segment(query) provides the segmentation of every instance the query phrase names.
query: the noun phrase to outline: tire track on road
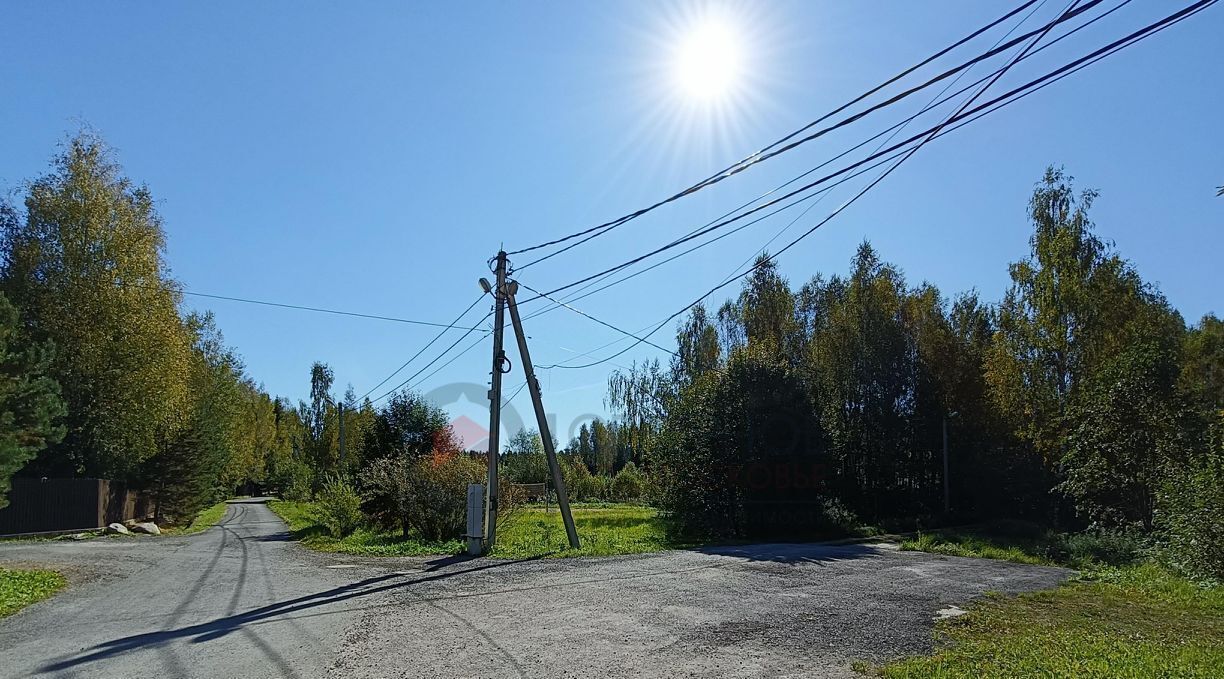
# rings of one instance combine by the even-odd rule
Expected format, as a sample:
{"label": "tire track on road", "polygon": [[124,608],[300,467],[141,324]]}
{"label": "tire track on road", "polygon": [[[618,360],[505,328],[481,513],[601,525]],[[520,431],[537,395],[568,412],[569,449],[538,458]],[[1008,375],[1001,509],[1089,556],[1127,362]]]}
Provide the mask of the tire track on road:
{"label": "tire track on road", "polygon": [[[245,508],[239,505],[229,505],[236,508],[232,516],[224,519],[216,525],[221,528],[220,535],[220,543],[204,571],[196,580],[192,587],[178,605],[171,613],[169,618],[159,631],[165,632],[174,628],[203,588],[222,557],[226,546],[228,535],[225,525],[239,517],[245,512]],[[172,677],[188,676],[188,671],[172,648],[167,644],[159,644],[159,650],[165,663]]]}
{"label": "tire track on road", "polygon": [[[277,601],[277,593],[275,584],[263,548],[255,551],[264,584],[268,594],[265,604],[270,605]],[[298,637],[304,639],[315,648],[323,647],[323,641],[299,621],[296,616],[286,616],[278,620],[288,623]],[[263,511],[270,512],[266,505]],[[284,525],[279,519],[275,522]]]}
{"label": "tire track on road", "polygon": [[[222,529],[233,535],[241,549],[241,562],[239,568],[238,578],[224,617],[232,617],[237,611],[246,584],[249,561],[249,551],[245,538],[236,531],[223,524]],[[282,656],[246,625],[238,627],[245,638],[273,665],[279,670],[279,676],[293,678],[297,676],[286,659]],[[195,640],[198,642],[204,642],[224,636],[225,632],[202,635]],[[241,516],[245,516],[246,508],[243,504]],[[236,526],[242,528],[241,521]]]}

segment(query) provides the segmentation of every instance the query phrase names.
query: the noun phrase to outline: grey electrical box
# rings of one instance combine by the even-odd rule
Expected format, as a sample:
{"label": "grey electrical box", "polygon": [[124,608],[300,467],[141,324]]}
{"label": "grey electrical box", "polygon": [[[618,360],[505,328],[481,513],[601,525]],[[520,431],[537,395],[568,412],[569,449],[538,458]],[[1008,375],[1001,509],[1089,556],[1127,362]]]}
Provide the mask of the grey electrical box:
{"label": "grey electrical box", "polygon": [[467,524],[466,535],[469,554],[475,556],[482,552],[483,532],[483,519],[484,485],[478,483],[468,484],[467,501]]}

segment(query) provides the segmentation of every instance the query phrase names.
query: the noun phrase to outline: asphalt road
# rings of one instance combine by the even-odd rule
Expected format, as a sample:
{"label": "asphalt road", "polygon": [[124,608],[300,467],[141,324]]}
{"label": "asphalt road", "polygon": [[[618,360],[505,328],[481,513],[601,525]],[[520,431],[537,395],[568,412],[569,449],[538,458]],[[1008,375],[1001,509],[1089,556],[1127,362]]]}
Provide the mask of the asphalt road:
{"label": "asphalt road", "polygon": [[0,544],[0,564],[48,564],[68,574],[72,585],[57,596],[0,621],[0,676],[181,677],[702,677],[854,676],[848,668],[853,660],[880,661],[930,650],[933,619],[941,609],[966,603],[987,591],[1013,592],[1052,587],[1069,574],[1066,570],[898,551],[885,546],[758,545],[611,558],[516,561],[476,559],[368,559],[312,553],[289,541],[283,523],[258,500],[233,504],[221,525],[196,536]]}

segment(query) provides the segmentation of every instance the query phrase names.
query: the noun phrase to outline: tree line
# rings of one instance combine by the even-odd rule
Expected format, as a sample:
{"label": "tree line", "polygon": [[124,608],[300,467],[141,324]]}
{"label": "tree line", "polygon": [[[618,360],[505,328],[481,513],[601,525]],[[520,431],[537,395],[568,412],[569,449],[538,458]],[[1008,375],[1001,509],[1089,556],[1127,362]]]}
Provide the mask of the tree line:
{"label": "tree line", "polygon": [[[677,355],[668,366],[652,361],[612,375],[607,396],[621,430],[631,434],[631,459],[647,470],[657,488],[657,501],[688,532],[724,537],[796,537],[827,532],[849,516],[870,522],[1015,518],[1064,527],[1137,530],[1185,548],[1184,557],[1203,565],[1213,549],[1216,569],[1223,563],[1218,545],[1224,544],[1224,399],[1224,324],[1211,313],[1189,327],[1164,296],[1096,232],[1089,215],[1096,192],[1075,190],[1070,176],[1052,167],[1036,186],[1027,210],[1033,227],[1029,254],[1009,266],[1011,285],[1001,301],[989,305],[973,291],[948,298],[931,283],[910,284],[866,242],[859,247],[847,275],[815,276],[795,289],[763,255],[737,295],[714,310],[696,305],[677,329]],[[943,432],[949,439],[948,475],[951,516],[944,512]]]}
{"label": "tree line", "polygon": [[[183,313],[183,292],[165,264],[165,229],[150,191],[125,176],[113,153],[98,136],[85,131],[66,141],[46,174],[23,184],[20,201],[0,201],[0,470],[0,508],[13,477],[91,477],[123,482],[151,493],[159,520],[185,521],[206,504],[242,491],[269,490],[297,497],[314,497],[332,476],[352,475],[371,460],[400,452],[456,448],[444,412],[413,395],[398,394],[378,410],[367,401],[359,404],[351,390],[341,399],[333,398],[334,376],[329,366],[317,362],[310,370],[311,399],[297,403],[269,394],[249,375],[238,353],[227,344],[211,313]],[[349,460],[342,458],[341,417],[344,423]]]}
{"label": "tree line", "polygon": [[[310,399],[295,402],[268,394],[247,372],[239,354],[228,346],[211,313],[183,313],[181,285],[171,276],[165,260],[166,234],[150,190],[125,176],[113,153],[99,137],[86,131],[66,141],[47,174],[24,183],[20,202],[0,201],[0,447],[0,506],[4,506],[11,477],[92,477],[121,482],[151,494],[159,521],[188,521],[202,506],[237,493],[263,491],[298,500],[320,500],[343,534],[359,520],[442,539],[461,530],[466,483],[483,481],[483,453],[463,452],[444,411],[415,392],[399,392],[377,407],[368,400],[359,403],[351,388],[337,398],[333,370],[321,361],[310,367]],[[597,439],[604,442],[607,433],[597,425]]]}
{"label": "tree line", "polygon": [[[736,296],[713,308],[697,304],[677,328],[677,353],[668,365],[654,360],[610,375],[607,403],[614,417],[591,421],[562,451],[562,473],[575,499],[624,500],[646,497],[666,512],[676,530],[709,538],[800,538],[833,533],[854,522],[899,523],[1010,518],[1075,529],[1135,530],[1159,540],[1189,570],[1221,575],[1224,539],[1224,323],[1210,314],[1190,326],[1112,245],[1098,236],[1089,216],[1095,192],[1075,190],[1070,177],[1052,168],[1036,186],[1027,210],[1033,226],[1029,252],[1009,267],[1011,285],[1001,301],[987,304],[973,291],[948,298],[929,282],[914,285],[865,242],[845,275],[815,276],[796,288],[763,256]],[[332,369],[318,362],[310,370],[310,399],[296,403],[264,392],[226,342],[211,314],[182,312],[182,290],[166,267],[164,229],[149,190],[127,179],[103,141],[85,132],[66,142],[47,174],[25,183],[21,204],[0,204],[0,492],[13,476],[88,476],[123,481],[152,493],[162,519],[189,519],[202,505],[243,489],[273,491],[291,499],[325,499],[341,534],[360,521],[444,540],[461,532],[465,483],[483,481],[483,453],[462,450],[444,411],[415,392],[399,392],[377,407],[348,391],[337,399]],[[512,439],[501,457],[505,478],[518,483],[549,482],[538,434],[525,430]],[[946,431],[950,452],[945,475],[942,449]]]}
{"label": "tree line", "polygon": [[270,397],[247,375],[239,355],[226,345],[211,313],[181,313],[181,286],[167,273],[163,225],[149,190],[125,177],[110,151],[98,136],[83,132],[65,143],[48,173],[24,184],[22,201],[0,203],[0,337],[4,337],[6,387],[0,395],[5,443],[0,445],[0,482],[6,491],[12,474],[37,477],[95,477],[125,482],[152,492],[159,517],[171,520],[192,514],[202,504],[251,479],[261,477],[270,463],[268,451],[289,446],[282,416],[283,404]]}

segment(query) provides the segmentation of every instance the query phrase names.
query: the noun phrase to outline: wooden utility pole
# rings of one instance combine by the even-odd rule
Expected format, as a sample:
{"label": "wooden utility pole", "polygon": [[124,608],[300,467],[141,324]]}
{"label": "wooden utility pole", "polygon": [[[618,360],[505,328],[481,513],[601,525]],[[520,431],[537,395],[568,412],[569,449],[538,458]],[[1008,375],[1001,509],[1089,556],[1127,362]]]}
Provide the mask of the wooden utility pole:
{"label": "wooden utility pole", "polygon": [[344,473],[344,465],[346,448],[345,427],[345,408],[343,402],[339,402],[337,407],[339,422],[339,467],[342,474]]}
{"label": "wooden utility pole", "polygon": [[553,441],[547,421],[538,380],[534,371],[515,298],[518,283],[510,282],[505,287],[505,299],[508,306],[518,345],[520,359],[533,403],[540,435],[550,468],[554,487],[558,496],[558,505],[562,515],[570,547],[577,550],[580,546],[567,496],[567,489],[560,470]]}
{"label": "wooden utility pole", "polygon": [[490,404],[490,422],[488,432],[488,457],[484,528],[484,548],[486,553],[492,550],[495,544],[499,489],[498,482],[498,461],[500,449],[499,437],[500,427],[503,365],[505,361],[503,345],[505,296],[504,292],[507,270],[507,254],[500,250],[496,259],[496,280],[492,290],[495,300],[492,368],[491,377],[491,388],[488,393]]}
{"label": "wooden utility pole", "polygon": [[942,441],[943,463],[943,496],[944,512],[945,516],[950,514],[950,494],[949,471],[947,423],[948,417],[946,414],[942,419]]}

